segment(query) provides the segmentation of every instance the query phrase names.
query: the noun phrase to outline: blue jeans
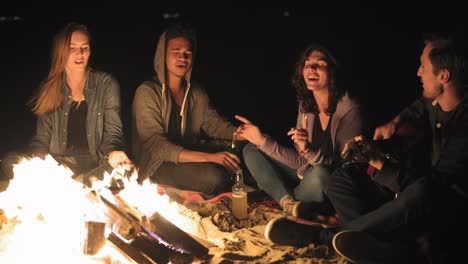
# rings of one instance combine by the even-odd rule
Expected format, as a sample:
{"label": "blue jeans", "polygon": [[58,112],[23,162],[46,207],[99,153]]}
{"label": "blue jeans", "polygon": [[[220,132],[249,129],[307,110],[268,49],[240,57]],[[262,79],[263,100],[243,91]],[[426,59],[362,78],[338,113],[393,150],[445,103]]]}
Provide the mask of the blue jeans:
{"label": "blue jeans", "polygon": [[271,158],[261,151],[254,144],[247,144],[243,149],[243,155],[245,163],[248,169],[257,182],[260,189],[264,191],[278,203],[280,204],[282,199],[286,197],[291,197],[297,200],[308,202],[323,202],[325,197],[324,191],[328,181],[329,171],[325,166],[317,166],[312,168],[305,172],[302,180],[298,178],[296,169],[291,168]]}

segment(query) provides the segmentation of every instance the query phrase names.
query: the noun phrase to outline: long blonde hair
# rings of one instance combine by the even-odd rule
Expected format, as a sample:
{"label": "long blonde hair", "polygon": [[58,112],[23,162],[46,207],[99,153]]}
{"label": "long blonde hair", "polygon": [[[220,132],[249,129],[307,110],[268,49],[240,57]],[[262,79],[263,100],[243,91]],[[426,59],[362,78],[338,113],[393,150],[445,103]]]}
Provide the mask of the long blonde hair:
{"label": "long blonde hair", "polygon": [[63,81],[62,77],[65,70],[65,67],[70,54],[70,43],[73,32],[81,32],[85,34],[90,42],[90,35],[86,26],[73,22],[68,24],[59,32],[55,35],[51,55],[51,65],[47,79],[41,84],[38,94],[33,97],[30,102],[32,106],[32,112],[37,115],[42,115],[56,111],[63,103],[63,98],[62,89]]}

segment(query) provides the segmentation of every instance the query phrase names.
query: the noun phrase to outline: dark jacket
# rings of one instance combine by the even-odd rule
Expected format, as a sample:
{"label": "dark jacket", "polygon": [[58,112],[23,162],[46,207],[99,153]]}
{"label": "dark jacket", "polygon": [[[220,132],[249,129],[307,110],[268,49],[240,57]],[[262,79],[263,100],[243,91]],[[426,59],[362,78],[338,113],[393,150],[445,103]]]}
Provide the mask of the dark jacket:
{"label": "dark jacket", "polygon": [[[468,97],[464,97],[462,101],[453,111],[450,118],[445,126],[445,132],[440,145],[435,142],[434,134],[436,127],[436,112],[440,106],[435,101],[421,97],[412,104],[403,110],[400,114],[402,121],[412,122],[425,121],[431,127],[432,141],[432,146],[439,145],[432,149],[432,166],[429,173],[435,176],[440,183],[457,189],[463,193],[468,194],[468,183],[466,173],[468,170]],[[409,177],[416,178],[411,175],[419,172],[390,163],[384,163],[382,170],[378,172],[374,179],[380,183],[387,186],[392,186],[393,191],[401,189],[400,182],[404,179]],[[424,174],[422,171],[418,173]]]}

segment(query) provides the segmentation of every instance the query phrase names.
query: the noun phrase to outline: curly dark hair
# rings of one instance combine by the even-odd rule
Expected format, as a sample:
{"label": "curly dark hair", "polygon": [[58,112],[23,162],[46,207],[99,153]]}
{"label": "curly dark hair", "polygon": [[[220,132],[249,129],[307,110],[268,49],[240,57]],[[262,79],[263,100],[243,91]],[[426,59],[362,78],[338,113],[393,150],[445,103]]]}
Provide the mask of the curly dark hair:
{"label": "curly dark hair", "polygon": [[325,60],[328,64],[327,69],[330,81],[329,86],[329,94],[328,107],[325,111],[328,116],[335,112],[338,101],[343,97],[346,91],[337,85],[337,77],[336,73],[338,68],[338,63],[335,58],[329,50],[323,46],[317,43],[313,43],[306,48],[301,54],[295,66],[295,71],[292,78],[292,85],[296,90],[297,99],[300,104],[302,113],[310,112],[311,113],[318,114],[319,110],[313,93],[308,89],[304,80],[303,71],[305,62],[313,51],[319,51],[325,55]]}

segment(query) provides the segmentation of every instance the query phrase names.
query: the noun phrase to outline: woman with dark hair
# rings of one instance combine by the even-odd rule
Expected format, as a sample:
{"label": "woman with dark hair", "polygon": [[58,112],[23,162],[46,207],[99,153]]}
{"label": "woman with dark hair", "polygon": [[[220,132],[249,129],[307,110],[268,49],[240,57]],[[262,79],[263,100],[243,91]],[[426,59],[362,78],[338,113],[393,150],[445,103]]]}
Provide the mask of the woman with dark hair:
{"label": "woman with dark hair", "polygon": [[[89,63],[91,52],[90,35],[86,26],[76,23],[69,23],[55,36],[51,56],[51,65],[47,79],[41,84],[38,93],[31,99],[32,111],[37,117],[37,123],[36,132],[31,141],[30,150],[32,156],[37,156],[43,159],[46,154],[50,154],[61,163],[65,164],[77,175],[86,173],[97,168],[108,169],[122,165],[130,169],[133,165],[123,150],[124,146],[122,127],[120,116],[120,88],[116,79],[108,73],[96,71],[90,68]],[[11,164],[16,162],[18,156],[10,154],[3,162],[2,166],[7,177],[11,179],[13,175]]]}
{"label": "woman with dark hair", "polygon": [[259,128],[242,116],[235,117],[243,123],[236,132],[250,142],[243,150],[244,160],[250,172],[258,183],[259,187],[272,197],[284,210],[288,214],[295,216],[301,216],[303,210],[311,207],[303,205],[322,204],[325,200],[324,192],[331,170],[340,165],[340,155],[347,141],[363,132],[363,126],[359,105],[348,96],[345,90],[337,84],[336,72],[338,67],[335,59],[327,49],[317,44],[312,44],[305,49],[296,64],[296,68],[292,81],[292,85],[296,90],[299,107],[296,127],[289,130],[287,134],[294,143],[294,148],[279,145],[276,141],[261,132]]}

